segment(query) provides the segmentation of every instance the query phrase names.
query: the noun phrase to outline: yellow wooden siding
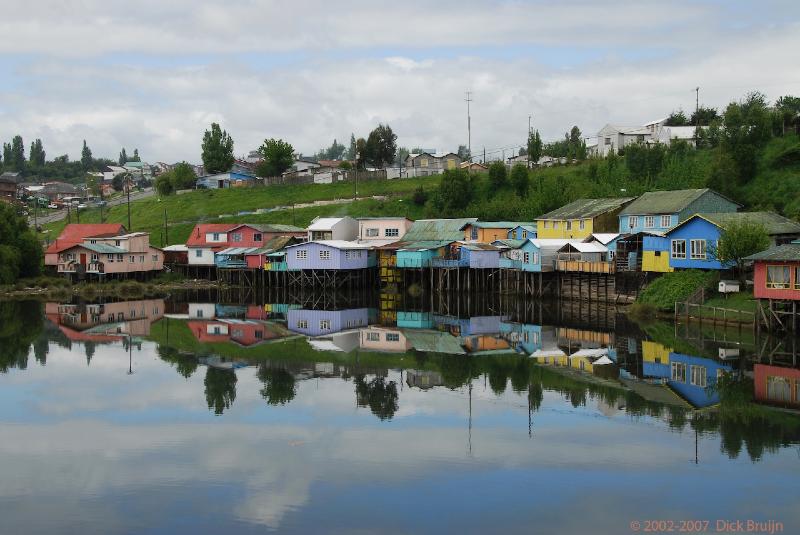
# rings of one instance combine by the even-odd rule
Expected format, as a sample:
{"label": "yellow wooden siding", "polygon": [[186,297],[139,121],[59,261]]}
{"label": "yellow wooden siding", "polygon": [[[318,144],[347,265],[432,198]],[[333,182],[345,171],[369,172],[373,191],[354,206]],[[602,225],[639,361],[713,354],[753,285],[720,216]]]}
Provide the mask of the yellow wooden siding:
{"label": "yellow wooden siding", "polygon": [[642,271],[649,272],[671,272],[675,270],[669,266],[669,256],[667,252],[661,252],[660,256],[656,256],[654,251],[644,251],[642,255]]}
{"label": "yellow wooden siding", "polygon": [[643,340],[642,343],[642,353],[644,361],[664,364],[668,364],[670,361],[669,356],[671,349],[668,348],[656,342]]}
{"label": "yellow wooden siding", "polygon": [[[590,236],[593,232],[593,219],[585,219],[584,228],[580,229],[580,219],[571,220],[571,229],[567,231],[567,220],[548,220],[545,227],[545,220],[537,219],[537,237],[543,239],[582,239]],[[558,228],[554,228],[554,223],[557,223]]]}

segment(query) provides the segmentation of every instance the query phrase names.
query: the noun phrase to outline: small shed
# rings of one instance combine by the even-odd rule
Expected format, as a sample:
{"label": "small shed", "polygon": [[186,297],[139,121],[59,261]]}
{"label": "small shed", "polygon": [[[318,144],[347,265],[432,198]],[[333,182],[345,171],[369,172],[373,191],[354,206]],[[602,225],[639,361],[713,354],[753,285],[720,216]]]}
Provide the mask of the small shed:
{"label": "small shed", "polygon": [[396,267],[401,268],[424,268],[431,267],[431,261],[435,258],[443,257],[452,241],[432,241],[423,241],[408,243],[396,251]]}
{"label": "small shed", "polygon": [[375,251],[368,245],[353,242],[338,240],[325,240],[291,245],[285,248],[287,253],[286,260],[288,270],[345,270],[364,269],[376,266]]}
{"label": "small shed", "polygon": [[175,264],[184,265],[188,263],[188,247],[184,244],[177,244],[175,245],[168,246],[162,249],[164,253],[164,264]]}
{"label": "small shed", "polygon": [[738,293],[740,290],[740,285],[739,281],[735,280],[720,280],[718,284],[718,292],[727,294],[728,293]]}

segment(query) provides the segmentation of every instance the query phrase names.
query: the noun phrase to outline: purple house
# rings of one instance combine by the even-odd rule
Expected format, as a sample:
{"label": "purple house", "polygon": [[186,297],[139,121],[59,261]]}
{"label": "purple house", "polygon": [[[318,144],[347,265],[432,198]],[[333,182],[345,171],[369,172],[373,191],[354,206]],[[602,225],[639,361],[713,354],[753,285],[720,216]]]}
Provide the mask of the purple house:
{"label": "purple house", "polygon": [[286,260],[288,270],[357,270],[376,266],[376,260],[375,251],[368,245],[339,240],[327,240],[302,243],[286,247]]}
{"label": "purple house", "polygon": [[369,325],[369,308],[358,308],[332,311],[300,309],[289,309],[287,313],[287,327],[291,331],[309,336],[316,336],[327,335],[348,329],[362,328]]}

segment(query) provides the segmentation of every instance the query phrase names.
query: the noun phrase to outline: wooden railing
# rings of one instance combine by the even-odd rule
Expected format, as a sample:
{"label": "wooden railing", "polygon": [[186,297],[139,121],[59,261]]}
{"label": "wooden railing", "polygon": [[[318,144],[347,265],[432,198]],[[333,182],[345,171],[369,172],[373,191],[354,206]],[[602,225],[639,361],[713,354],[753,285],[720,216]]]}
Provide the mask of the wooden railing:
{"label": "wooden railing", "polygon": [[724,308],[694,303],[688,302],[675,302],[674,314],[676,321],[683,318],[687,323],[693,319],[700,321],[708,321],[713,323],[732,324],[749,324],[756,325],[757,317],[755,312],[743,310]]}
{"label": "wooden railing", "polygon": [[559,271],[573,272],[600,273],[611,274],[615,273],[615,266],[613,262],[595,262],[575,260],[556,260],[556,269]]}

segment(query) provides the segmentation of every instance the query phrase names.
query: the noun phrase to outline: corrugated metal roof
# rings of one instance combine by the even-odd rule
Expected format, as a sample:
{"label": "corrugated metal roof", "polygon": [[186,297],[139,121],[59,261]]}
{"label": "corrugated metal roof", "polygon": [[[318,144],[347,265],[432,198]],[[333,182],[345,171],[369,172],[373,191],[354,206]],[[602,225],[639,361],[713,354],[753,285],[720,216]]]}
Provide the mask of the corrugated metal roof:
{"label": "corrugated metal roof", "polygon": [[401,251],[419,251],[442,248],[458,240],[421,240],[423,241],[408,242],[404,242],[398,250]]}
{"label": "corrugated metal roof", "polygon": [[115,246],[104,244],[81,243],[74,246],[80,246],[92,251],[103,254],[120,254],[129,252],[124,249]]}
{"label": "corrugated metal roof", "polygon": [[537,218],[537,220],[560,220],[573,219],[592,218],[598,215],[613,211],[633,200],[633,198],[626,197],[620,198],[579,199],[559,208]]}
{"label": "corrugated metal roof", "polygon": [[233,230],[246,226],[253,228],[262,232],[305,232],[305,229],[291,225],[283,224],[260,224],[244,223],[236,226]]}
{"label": "corrugated metal roof", "polygon": [[502,240],[497,240],[492,243],[495,244],[499,244],[499,245],[514,249],[517,249],[523,246],[528,240],[506,239],[500,239]]}
{"label": "corrugated metal roof", "polygon": [[428,330],[404,329],[403,333],[412,347],[418,351],[423,351],[448,354],[465,354],[466,352],[462,346],[460,339],[449,333]]}
{"label": "corrugated metal roof", "polygon": [[334,225],[348,218],[347,216],[343,217],[321,217],[315,218],[307,228],[307,230],[314,231],[323,231],[332,230]]}
{"label": "corrugated metal roof", "polygon": [[680,227],[691,221],[697,217],[704,219],[724,230],[729,225],[733,223],[752,222],[762,224],[769,235],[789,234],[800,233],[800,224],[773,212],[734,212],[730,213],[698,213],[681,223],[672,228],[669,232],[670,234]]}
{"label": "corrugated metal roof", "polygon": [[532,222],[521,222],[499,221],[495,222],[487,221],[475,221],[477,222],[465,224],[462,229],[469,225],[478,228],[490,228],[511,229],[516,228],[522,226],[528,226],[535,227],[535,224]]}
{"label": "corrugated metal roof", "polygon": [[464,243],[461,247],[471,250],[496,251],[499,250],[498,247],[487,243],[472,242],[470,243]]}
{"label": "corrugated metal roof", "polygon": [[221,250],[215,254],[231,256],[236,255],[241,255],[253,253],[261,249],[257,247],[232,247]]}
{"label": "corrugated metal roof", "polygon": [[603,244],[603,245],[607,245],[611,242],[618,238],[621,235],[618,233],[593,233],[590,237]]}
{"label": "corrugated metal roof", "polygon": [[596,242],[586,243],[581,242],[579,243],[570,243],[566,244],[559,249],[559,251],[563,251],[567,250],[572,249],[581,253],[607,253],[608,251],[607,247],[600,243]]}
{"label": "corrugated metal roof", "polygon": [[750,256],[745,259],[749,260],[787,261],[800,261],[800,243],[792,243],[773,247]]}
{"label": "corrugated metal roof", "polygon": [[463,239],[464,235],[462,230],[465,225],[476,222],[478,218],[462,218],[458,219],[427,219],[415,221],[403,237],[403,241],[407,242],[430,241],[439,241],[444,240],[457,241]]}
{"label": "corrugated metal roof", "polygon": [[620,212],[621,215],[672,214],[683,210],[705,193],[711,191],[707,188],[700,189],[689,189],[666,191],[656,191],[646,192],[637,198]]}
{"label": "corrugated metal roof", "polygon": [[363,250],[372,248],[371,246],[353,241],[337,240],[316,240],[316,241],[300,243],[287,246],[286,248],[292,248],[310,244],[318,244],[329,247],[342,250],[353,249],[359,249]]}

